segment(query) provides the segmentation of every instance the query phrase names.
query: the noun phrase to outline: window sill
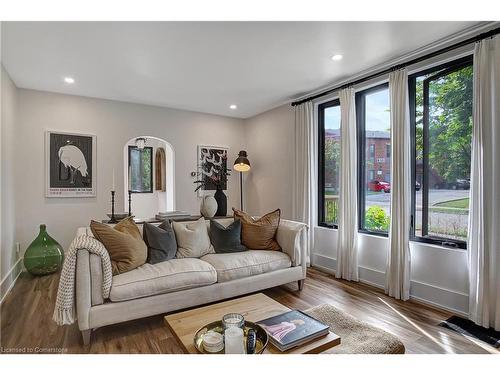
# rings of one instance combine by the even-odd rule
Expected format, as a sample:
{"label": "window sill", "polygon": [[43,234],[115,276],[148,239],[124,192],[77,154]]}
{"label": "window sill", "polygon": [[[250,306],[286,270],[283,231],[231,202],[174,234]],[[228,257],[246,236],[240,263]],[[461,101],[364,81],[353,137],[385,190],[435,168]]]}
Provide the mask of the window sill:
{"label": "window sill", "polygon": [[[412,242],[418,244],[426,245],[444,249],[459,251],[467,251],[467,246],[466,242],[455,242],[451,240],[439,239],[434,239],[419,237],[410,237],[410,242]],[[442,244],[446,242],[454,243],[457,245],[455,246],[449,246]]]}
{"label": "window sill", "polygon": [[371,231],[363,229],[358,229],[358,233],[364,234],[366,235],[370,235],[378,237],[388,238],[388,233],[380,232]]}
{"label": "window sill", "polygon": [[320,223],[318,223],[318,227],[330,229],[338,229],[338,225],[334,224]]}

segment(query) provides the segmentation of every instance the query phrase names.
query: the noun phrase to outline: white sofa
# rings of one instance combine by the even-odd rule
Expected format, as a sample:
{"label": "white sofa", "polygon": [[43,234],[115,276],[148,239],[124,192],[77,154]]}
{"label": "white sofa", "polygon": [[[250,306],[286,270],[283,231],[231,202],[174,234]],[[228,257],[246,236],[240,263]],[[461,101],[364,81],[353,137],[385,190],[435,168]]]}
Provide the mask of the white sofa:
{"label": "white sofa", "polygon": [[[238,253],[216,254],[209,254],[199,258],[174,259],[152,265],[147,263],[134,270],[114,276],[109,299],[104,299],[102,293],[103,274],[100,257],[85,250],[79,250],[77,258],[76,293],[76,303],[78,323],[85,345],[89,343],[91,331],[97,328],[117,323],[173,311],[229,298],[296,281],[301,291],[306,274],[306,262],[308,251],[308,229],[306,224],[287,220],[281,220],[277,232],[277,240],[283,251],[250,250]],[[87,227],[78,229],[77,235],[85,234],[92,235],[91,229]],[[230,224],[233,218],[217,219],[224,225]]]}

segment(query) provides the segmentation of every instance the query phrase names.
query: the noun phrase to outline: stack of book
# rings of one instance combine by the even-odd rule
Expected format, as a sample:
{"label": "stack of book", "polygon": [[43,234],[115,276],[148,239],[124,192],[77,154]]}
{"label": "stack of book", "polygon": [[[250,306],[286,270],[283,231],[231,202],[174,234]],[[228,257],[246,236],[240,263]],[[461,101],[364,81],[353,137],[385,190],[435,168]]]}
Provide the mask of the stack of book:
{"label": "stack of book", "polygon": [[165,212],[160,212],[154,217],[158,220],[162,220],[171,219],[173,220],[178,219],[176,220],[185,219],[190,219],[191,215],[188,213],[184,211],[169,211]]}
{"label": "stack of book", "polygon": [[290,349],[304,344],[313,340],[324,336],[329,333],[329,326],[298,310],[294,310],[257,322],[260,325],[268,332],[270,343],[281,351],[286,351]]}

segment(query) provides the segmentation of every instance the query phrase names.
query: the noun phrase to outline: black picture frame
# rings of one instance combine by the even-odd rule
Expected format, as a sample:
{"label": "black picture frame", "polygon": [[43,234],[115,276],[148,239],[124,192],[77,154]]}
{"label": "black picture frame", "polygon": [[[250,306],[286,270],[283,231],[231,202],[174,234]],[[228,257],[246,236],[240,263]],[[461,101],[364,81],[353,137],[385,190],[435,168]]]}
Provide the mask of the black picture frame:
{"label": "black picture frame", "polygon": [[96,197],[96,136],[92,134],[75,133],[55,131],[50,130],[45,132],[45,159],[46,169],[45,194],[47,198],[76,198]]}

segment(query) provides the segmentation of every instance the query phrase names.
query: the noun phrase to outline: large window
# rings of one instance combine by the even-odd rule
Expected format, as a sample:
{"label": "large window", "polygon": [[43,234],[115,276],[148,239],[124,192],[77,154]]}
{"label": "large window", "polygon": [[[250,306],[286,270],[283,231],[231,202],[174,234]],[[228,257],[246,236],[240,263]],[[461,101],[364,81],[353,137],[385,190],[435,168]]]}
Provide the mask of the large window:
{"label": "large window", "polygon": [[466,246],[469,200],[471,154],[473,79],[472,58],[469,57],[412,75],[409,80],[412,131],[413,161],[412,234],[414,240],[428,242],[462,248]]}
{"label": "large window", "polygon": [[153,147],[145,147],[141,149],[130,145],[128,149],[130,178],[129,187],[133,193],[153,193],[153,179],[152,168],[153,164],[152,159]]}
{"label": "large window", "polygon": [[390,127],[389,92],[387,83],[356,93],[356,103],[358,136],[359,188],[359,230],[376,234],[387,235],[390,221],[390,197],[391,183],[390,172],[391,168],[390,149]]}
{"label": "large window", "polygon": [[337,216],[339,192],[340,150],[340,104],[338,99],[318,105],[319,147],[319,190],[318,195],[319,217],[319,224],[323,226],[337,227]]}

